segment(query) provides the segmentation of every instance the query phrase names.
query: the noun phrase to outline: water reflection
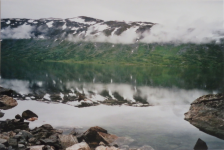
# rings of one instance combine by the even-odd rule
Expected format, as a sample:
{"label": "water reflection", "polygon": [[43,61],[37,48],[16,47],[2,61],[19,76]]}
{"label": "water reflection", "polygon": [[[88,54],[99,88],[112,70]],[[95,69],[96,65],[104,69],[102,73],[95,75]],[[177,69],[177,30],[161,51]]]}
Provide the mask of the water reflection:
{"label": "water reflection", "polygon": [[140,101],[146,101],[155,106],[144,108],[138,108],[122,106],[108,106],[102,105],[81,109],[73,107],[68,105],[38,102],[30,100],[18,101],[18,106],[7,111],[2,119],[13,118],[16,114],[20,114],[25,110],[30,109],[39,115],[39,120],[31,123],[31,127],[41,126],[44,122],[51,124],[55,127],[65,126],[66,127],[75,127],[80,126],[86,128],[97,125],[105,128],[112,133],[121,136],[129,136],[136,140],[131,144],[134,146],[151,145],[155,150],[180,149],[192,149],[198,138],[202,139],[206,142],[210,149],[219,149],[224,147],[223,141],[199,131],[199,130],[184,120],[184,113],[188,111],[191,102],[202,95],[209,93],[217,93],[223,90],[223,71],[218,69],[179,68],[157,67],[116,66],[85,64],[44,63],[38,62],[8,62],[3,60],[2,71],[2,78],[0,81],[0,85],[6,88],[11,88],[21,94],[26,95],[26,99],[34,99],[33,96],[38,95],[42,98],[52,100],[52,95],[57,95],[57,98],[64,98],[70,96],[77,96],[75,92],[84,93],[88,96],[95,94],[92,98],[98,99],[108,97],[119,100]]}
{"label": "water reflection", "polygon": [[28,100],[29,101],[18,101],[18,106],[13,109],[7,111],[3,119],[12,118],[17,114],[21,114],[25,110],[30,109],[34,112],[39,116],[38,120],[30,123],[31,128],[42,125],[44,123],[48,123],[56,127],[61,127],[61,126],[70,128],[75,127],[82,127],[85,129],[91,126],[95,126],[97,125],[107,129],[111,133],[115,134],[119,136],[129,136],[135,140],[132,144],[132,146],[141,146],[146,144],[151,145],[154,149],[159,150],[175,149],[179,150],[188,149],[193,149],[193,147],[198,138],[203,139],[207,144],[210,149],[220,149],[224,147],[224,142],[221,140],[201,132],[196,128],[183,119],[184,115],[183,114],[189,109],[189,105],[167,106],[158,106],[141,108],[122,106],[108,106],[102,105],[95,107],[90,107],[82,109],[76,108],[68,105],[47,103],[40,102]]}

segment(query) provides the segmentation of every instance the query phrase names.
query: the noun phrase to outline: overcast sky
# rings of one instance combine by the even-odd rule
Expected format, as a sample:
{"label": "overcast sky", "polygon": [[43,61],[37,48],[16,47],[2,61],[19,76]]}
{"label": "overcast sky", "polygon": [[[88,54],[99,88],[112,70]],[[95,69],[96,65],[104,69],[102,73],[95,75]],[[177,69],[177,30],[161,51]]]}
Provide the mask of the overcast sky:
{"label": "overcast sky", "polygon": [[182,19],[190,20],[201,19],[209,21],[219,20],[223,20],[223,0],[158,0],[1,0],[1,18],[32,18],[36,19],[53,17],[58,18],[69,18],[79,16],[88,16],[105,20],[114,20],[137,21],[150,21],[156,23],[175,20]]}

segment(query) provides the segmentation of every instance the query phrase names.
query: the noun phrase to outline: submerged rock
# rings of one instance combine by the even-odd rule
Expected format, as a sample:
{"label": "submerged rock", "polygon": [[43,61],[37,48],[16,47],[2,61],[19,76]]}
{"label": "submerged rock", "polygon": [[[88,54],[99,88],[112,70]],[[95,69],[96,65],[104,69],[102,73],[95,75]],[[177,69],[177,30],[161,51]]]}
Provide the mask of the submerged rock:
{"label": "submerged rock", "polygon": [[27,110],[22,113],[22,118],[23,118],[29,121],[33,121],[37,120],[38,116],[33,112],[29,110]]}
{"label": "submerged rock", "polygon": [[11,97],[10,97],[6,95],[2,95],[4,96],[0,96],[0,109],[3,109],[4,110],[12,108],[18,105],[17,101]]}
{"label": "submerged rock", "polygon": [[204,141],[199,138],[197,142],[194,147],[194,150],[207,150],[208,149],[207,145]]}
{"label": "submerged rock", "polygon": [[185,120],[189,121],[190,123],[204,132],[222,139],[224,139],[224,94],[208,94],[210,95],[205,95],[200,97],[193,102],[191,104],[190,110],[186,113],[185,114]]}

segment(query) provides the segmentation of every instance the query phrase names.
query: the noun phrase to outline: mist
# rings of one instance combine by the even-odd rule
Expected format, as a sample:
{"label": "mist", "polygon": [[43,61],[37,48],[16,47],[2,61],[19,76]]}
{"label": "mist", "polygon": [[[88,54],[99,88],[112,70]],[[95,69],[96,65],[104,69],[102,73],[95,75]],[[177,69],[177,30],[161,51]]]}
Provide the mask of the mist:
{"label": "mist", "polygon": [[19,26],[18,28],[14,28],[12,29],[9,27],[6,28],[1,30],[1,38],[4,39],[30,39],[32,36],[31,32],[33,31],[33,27],[24,24],[24,25]]}
{"label": "mist", "polygon": [[184,19],[185,18],[181,18],[177,21],[172,21],[166,22],[159,24],[154,25],[151,29],[142,33],[136,33],[137,28],[135,27],[130,28],[125,31],[120,35],[114,35],[106,36],[102,31],[96,35],[87,34],[93,31],[92,27],[89,27],[85,35],[75,35],[77,36],[70,35],[67,40],[75,42],[83,41],[94,42],[105,42],[117,44],[130,44],[138,42],[145,43],[192,43],[199,44],[208,43],[214,41],[217,43],[220,43],[220,40],[224,38],[224,33],[223,22],[221,21],[208,22],[204,20],[200,19],[192,21]]}

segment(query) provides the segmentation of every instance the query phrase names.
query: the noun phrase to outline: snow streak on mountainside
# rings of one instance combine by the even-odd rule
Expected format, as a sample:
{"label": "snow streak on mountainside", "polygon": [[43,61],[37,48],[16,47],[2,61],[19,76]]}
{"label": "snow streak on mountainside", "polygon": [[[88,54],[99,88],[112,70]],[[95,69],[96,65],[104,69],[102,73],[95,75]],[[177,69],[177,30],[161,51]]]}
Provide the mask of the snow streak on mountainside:
{"label": "snow streak on mountainside", "polygon": [[1,39],[27,39],[31,38],[44,39],[67,40],[76,42],[81,41],[101,42],[118,43],[129,44],[138,42],[149,43],[196,43],[198,44],[203,43],[207,43],[213,41],[220,42],[220,39],[224,39],[224,30],[222,25],[222,21],[212,22],[207,22],[202,20],[173,22],[172,21],[160,24],[153,23],[149,22],[136,22],[114,21],[105,21],[98,19],[88,17],[84,16],[69,18],[68,19],[52,18],[36,19],[38,20],[28,19],[20,19],[16,18],[12,19],[9,18],[1,20]]}
{"label": "snow streak on mountainside", "polygon": [[56,39],[67,38],[77,37],[78,38],[83,39],[91,37],[96,37],[100,35],[104,35],[108,37],[111,36],[118,36],[125,32],[129,31],[129,30],[133,32],[133,34],[140,35],[147,30],[151,30],[150,29],[155,23],[147,22],[131,22],[109,21],[105,21],[83,16],[72,18],[67,19],[53,18],[35,20],[31,19],[2,19],[1,24],[2,28],[1,33],[2,38],[16,38],[14,39],[23,38],[52,38]]}

